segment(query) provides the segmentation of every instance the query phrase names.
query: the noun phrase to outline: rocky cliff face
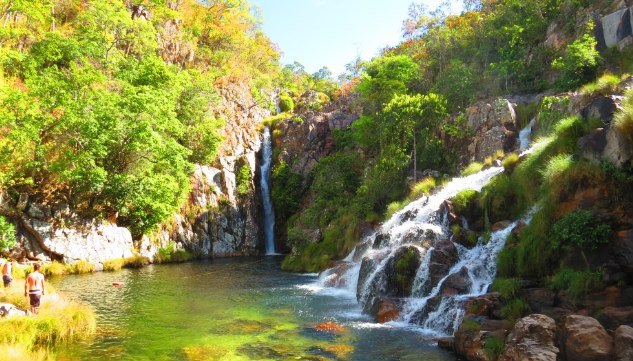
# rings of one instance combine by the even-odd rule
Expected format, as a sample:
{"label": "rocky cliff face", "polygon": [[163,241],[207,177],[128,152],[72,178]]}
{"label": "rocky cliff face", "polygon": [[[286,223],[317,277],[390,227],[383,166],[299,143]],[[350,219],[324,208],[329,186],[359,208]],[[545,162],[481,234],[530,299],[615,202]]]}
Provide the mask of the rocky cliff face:
{"label": "rocky cliff face", "polygon": [[[270,111],[264,109],[258,104],[249,91],[247,86],[227,84],[220,91],[222,98],[220,106],[215,109],[216,116],[227,120],[223,132],[224,139],[216,162],[211,166],[197,165],[192,178],[192,189],[187,202],[177,214],[157,231],[143,238],[140,247],[142,253],[151,257],[157,247],[165,245],[173,241],[179,246],[204,256],[219,257],[242,256],[259,254],[261,250],[260,209],[258,156],[261,146],[261,136],[258,127],[265,117],[270,116]],[[250,175],[246,185],[248,192],[239,195],[237,174],[242,167],[247,167]]]}
{"label": "rocky cliff face", "polygon": [[[260,203],[258,184],[258,154],[261,144],[258,126],[270,113],[259,105],[252,96],[247,85],[230,83],[220,86],[221,102],[214,110],[215,116],[227,121],[222,134],[224,139],[216,161],[213,165],[197,165],[191,177],[192,190],[185,205],[157,230],[135,244],[129,230],[118,226],[112,221],[80,218],[64,204],[51,207],[46,207],[29,202],[28,195],[21,195],[17,202],[4,194],[2,198],[3,213],[11,213],[11,218],[17,223],[18,245],[13,251],[12,257],[46,260],[57,260],[71,263],[81,260],[90,261],[99,267],[105,260],[132,256],[135,249],[151,260],[157,250],[172,243],[202,256],[221,257],[258,254],[261,248],[259,223]],[[243,183],[239,193],[237,174],[242,167],[247,167],[249,176]]]}

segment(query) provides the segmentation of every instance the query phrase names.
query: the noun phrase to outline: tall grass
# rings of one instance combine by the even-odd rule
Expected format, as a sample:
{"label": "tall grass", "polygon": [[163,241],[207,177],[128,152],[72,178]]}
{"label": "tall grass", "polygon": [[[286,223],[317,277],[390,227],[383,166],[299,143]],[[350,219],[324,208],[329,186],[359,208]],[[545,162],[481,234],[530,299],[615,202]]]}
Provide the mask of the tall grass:
{"label": "tall grass", "polygon": [[[75,340],[91,338],[96,330],[96,320],[93,310],[89,307],[68,299],[53,290],[53,288],[47,285],[47,294],[43,297],[39,315],[35,316],[20,316],[0,319],[0,355],[10,355],[9,360],[21,358],[27,360],[46,360],[51,356],[46,352],[41,350],[63,343]],[[22,287],[14,284],[10,287],[0,291],[0,302],[12,303],[19,307],[24,309],[28,307],[27,300],[24,296]]]}
{"label": "tall grass", "polygon": [[623,99],[622,105],[623,109],[616,114],[613,122],[613,126],[619,129],[621,133],[627,135],[628,137],[629,146],[633,146],[633,88],[626,91],[624,101]]}
{"label": "tall grass", "polygon": [[122,257],[117,259],[113,259],[104,261],[103,264],[103,271],[109,272],[121,270],[123,268],[125,261]]}
{"label": "tall grass", "polygon": [[619,76],[611,74],[604,74],[594,82],[585,85],[580,89],[580,93],[587,99],[593,98],[599,96],[604,96],[614,94],[617,92],[617,88],[622,79]]}

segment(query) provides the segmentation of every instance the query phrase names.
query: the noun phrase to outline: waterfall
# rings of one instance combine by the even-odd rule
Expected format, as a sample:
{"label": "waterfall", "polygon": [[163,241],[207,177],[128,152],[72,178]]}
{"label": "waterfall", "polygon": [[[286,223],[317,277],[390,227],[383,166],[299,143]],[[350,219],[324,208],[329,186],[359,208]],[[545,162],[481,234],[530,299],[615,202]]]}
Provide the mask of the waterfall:
{"label": "waterfall", "polygon": [[261,172],[261,190],[263,203],[264,215],[263,225],[264,227],[264,235],[266,255],[272,255],[276,254],[275,250],[274,235],[274,231],[275,219],[273,206],[270,193],[270,184],[272,160],[272,141],[270,131],[267,126],[263,131],[262,164],[260,168]]}
{"label": "waterfall", "polygon": [[[504,246],[508,236],[519,222],[514,222],[492,233],[485,240],[482,236],[471,249],[449,240],[452,235],[446,210],[441,208],[444,202],[465,190],[479,190],[496,175],[503,171],[503,167],[493,167],[470,176],[454,179],[435,194],[412,202],[385,222],[378,231],[361,241],[341,264],[322,273],[319,281],[322,287],[336,287],[350,296],[354,294],[366,313],[374,309],[383,296],[395,300],[401,311],[397,323],[420,325],[428,333],[436,335],[450,335],[457,329],[464,315],[464,304],[468,298],[486,293],[496,274],[497,255]],[[416,255],[419,263],[408,294],[395,296],[389,285],[393,277],[393,268],[402,258],[403,251]],[[445,254],[453,254],[453,261],[443,265]],[[463,226],[468,227],[467,222],[460,221]]]}
{"label": "waterfall", "polygon": [[532,130],[536,122],[536,117],[532,118],[528,125],[519,132],[519,151],[521,152],[526,151],[529,147],[531,138]]}

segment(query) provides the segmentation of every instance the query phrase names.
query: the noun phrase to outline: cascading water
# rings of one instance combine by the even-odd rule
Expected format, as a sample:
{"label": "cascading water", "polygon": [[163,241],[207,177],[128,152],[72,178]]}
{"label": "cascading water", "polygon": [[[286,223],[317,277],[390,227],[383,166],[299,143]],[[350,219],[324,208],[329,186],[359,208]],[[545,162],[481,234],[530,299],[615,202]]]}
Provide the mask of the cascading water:
{"label": "cascading water", "polygon": [[532,118],[528,125],[519,132],[519,151],[522,152],[528,150],[530,146],[531,136],[533,128],[536,122],[536,117]]}
{"label": "cascading water", "polygon": [[261,174],[261,190],[263,203],[264,217],[263,223],[266,255],[272,255],[276,254],[275,250],[274,235],[274,229],[275,219],[273,206],[270,194],[270,182],[272,159],[272,141],[269,128],[265,127],[263,134],[262,159],[262,164],[260,168]]}
{"label": "cascading water", "polygon": [[[450,240],[452,232],[449,226],[447,211],[441,206],[445,201],[465,190],[479,190],[496,175],[504,170],[500,167],[494,167],[467,177],[454,179],[436,194],[416,200],[397,213],[376,232],[363,240],[341,264],[323,273],[320,278],[321,285],[327,287],[337,287],[342,291],[355,295],[365,311],[372,312],[384,297],[395,299],[401,311],[399,319],[394,322],[420,325],[426,332],[438,335],[452,334],[460,324],[464,314],[463,306],[467,299],[485,293],[493,281],[496,273],[496,260],[498,252],[502,249],[508,236],[517,224],[517,221],[491,234],[487,241],[482,238],[470,249]],[[399,275],[394,277],[394,270],[403,262],[411,262],[411,259],[418,260],[416,273],[406,294],[398,294],[397,285]],[[467,222],[462,222],[462,226],[468,227]]]}

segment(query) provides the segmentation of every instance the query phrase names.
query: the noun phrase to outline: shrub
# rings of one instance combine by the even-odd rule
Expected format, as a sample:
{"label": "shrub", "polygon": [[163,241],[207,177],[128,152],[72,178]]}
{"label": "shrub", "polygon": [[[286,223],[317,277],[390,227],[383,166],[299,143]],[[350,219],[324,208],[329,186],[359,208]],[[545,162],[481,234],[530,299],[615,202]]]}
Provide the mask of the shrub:
{"label": "shrub", "polygon": [[552,237],[555,247],[561,246],[566,247],[576,247],[589,250],[594,250],[609,242],[613,232],[609,225],[601,222],[589,211],[577,210],[566,214],[552,226]]}
{"label": "shrub", "polygon": [[472,175],[479,172],[484,168],[484,164],[478,162],[474,162],[469,165],[462,171],[461,176],[465,177],[466,176]]}
{"label": "shrub", "polygon": [[249,194],[251,189],[251,172],[250,165],[247,163],[241,165],[238,169],[236,176],[236,187],[237,187],[236,191],[239,196],[244,196]]}
{"label": "shrub", "polygon": [[69,273],[78,274],[92,273],[95,269],[95,265],[88,261],[84,260],[80,260],[74,264],[70,265],[67,266],[69,271]]}
{"label": "shrub", "polygon": [[568,268],[562,268],[554,275],[548,278],[548,287],[554,290],[567,292],[576,299],[593,291],[601,289],[602,285],[602,275],[600,272],[580,271],[575,271]]}
{"label": "shrub", "polygon": [[279,100],[279,105],[281,112],[291,112],[293,111],[295,106],[293,99],[287,94],[285,93],[280,95]]}
{"label": "shrub", "polygon": [[103,271],[110,272],[115,271],[119,271],[124,266],[125,260],[122,258],[116,258],[118,259],[113,259],[107,260],[103,262]]}
{"label": "shrub", "polygon": [[140,268],[150,263],[148,258],[140,255],[133,255],[135,256],[125,258],[124,261],[123,267],[128,268]]}
{"label": "shrub", "polygon": [[555,60],[552,64],[553,68],[562,72],[562,76],[557,81],[558,88],[562,90],[568,90],[576,88],[581,85],[594,78],[601,62],[601,58],[600,54],[596,48],[597,43],[596,38],[589,34],[586,34],[568,45],[563,56]]}
{"label": "shrub", "polygon": [[503,317],[509,320],[513,321],[518,319],[524,316],[531,311],[527,303],[521,299],[517,298],[506,303],[500,310]]}
{"label": "shrub", "polygon": [[301,174],[293,172],[286,162],[282,161],[273,168],[271,183],[272,187],[271,192],[271,197],[276,210],[275,214],[278,220],[284,222],[300,208],[300,199],[303,188],[303,178]]}
{"label": "shrub", "polygon": [[15,227],[12,223],[8,222],[4,216],[0,215],[0,252],[4,252],[10,250],[16,245]]}
{"label": "shrub", "polygon": [[54,262],[43,264],[40,269],[40,272],[46,276],[49,277],[59,276],[64,275],[69,273],[69,271],[68,267],[64,264],[57,261],[52,261]]}

